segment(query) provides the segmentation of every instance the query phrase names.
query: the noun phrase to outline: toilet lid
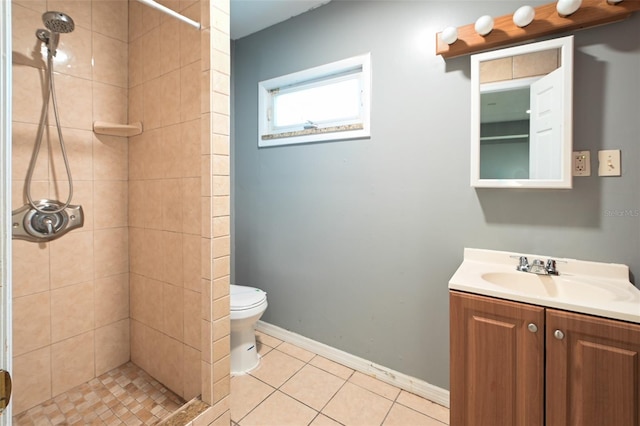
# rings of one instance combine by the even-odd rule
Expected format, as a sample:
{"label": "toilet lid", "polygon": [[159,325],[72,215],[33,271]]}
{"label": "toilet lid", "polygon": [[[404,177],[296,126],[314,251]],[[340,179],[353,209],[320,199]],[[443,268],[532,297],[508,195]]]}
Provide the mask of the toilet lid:
{"label": "toilet lid", "polygon": [[246,286],[230,285],[230,306],[231,310],[243,310],[252,308],[266,302],[266,292],[256,288]]}

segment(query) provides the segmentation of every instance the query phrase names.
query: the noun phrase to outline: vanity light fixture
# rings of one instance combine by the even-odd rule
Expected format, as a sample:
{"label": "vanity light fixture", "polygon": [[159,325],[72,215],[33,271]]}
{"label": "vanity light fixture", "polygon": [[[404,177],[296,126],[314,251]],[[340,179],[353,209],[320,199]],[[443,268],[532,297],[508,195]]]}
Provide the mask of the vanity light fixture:
{"label": "vanity light fixture", "polygon": [[[520,28],[519,23],[524,24],[527,20],[516,18],[520,23],[514,21],[514,13],[493,18],[492,32],[483,35],[479,33],[474,22],[457,28],[457,41],[449,43],[444,40],[441,33],[436,34],[436,44],[435,53],[446,59],[493,49],[524,42],[556,34],[585,29],[621,21],[628,18],[635,12],[640,12],[640,0],[625,1],[621,0],[553,0],[552,2],[534,7],[534,19],[526,26]],[[560,15],[563,11],[568,16],[573,8],[573,15],[569,18]],[[571,6],[565,10],[567,3]]]}
{"label": "vanity light fixture", "polygon": [[577,11],[581,7],[582,0],[558,0],[556,7],[558,14],[562,17],[566,17],[571,15]]}
{"label": "vanity light fixture", "polygon": [[441,36],[442,41],[450,45],[456,42],[458,38],[458,32],[456,27],[447,27],[442,31]]}
{"label": "vanity light fixture", "polygon": [[535,16],[535,9],[528,5],[526,5],[521,7],[516,10],[513,16],[513,21],[517,26],[521,28],[525,27],[530,24],[533,20]]}
{"label": "vanity light fixture", "polygon": [[488,15],[484,15],[477,19],[475,26],[475,30],[479,35],[484,36],[488,35],[493,29],[494,21],[492,17]]}

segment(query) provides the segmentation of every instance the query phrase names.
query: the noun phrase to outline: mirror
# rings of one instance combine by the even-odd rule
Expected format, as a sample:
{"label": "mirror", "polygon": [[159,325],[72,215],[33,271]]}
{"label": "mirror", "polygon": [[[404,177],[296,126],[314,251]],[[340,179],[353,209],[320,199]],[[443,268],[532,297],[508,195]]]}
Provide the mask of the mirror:
{"label": "mirror", "polygon": [[471,56],[471,187],[558,188],[571,188],[572,114],[573,36],[561,38],[478,54]]}

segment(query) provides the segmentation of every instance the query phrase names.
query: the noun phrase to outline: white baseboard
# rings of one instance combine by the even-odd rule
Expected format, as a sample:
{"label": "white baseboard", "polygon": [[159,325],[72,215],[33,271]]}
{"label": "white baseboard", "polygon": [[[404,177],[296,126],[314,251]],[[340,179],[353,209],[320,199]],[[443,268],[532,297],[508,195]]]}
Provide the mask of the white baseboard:
{"label": "white baseboard", "polygon": [[375,363],[300,335],[263,321],[257,321],[256,330],[315,353],[335,362],[339,363],[360,372],[374,377],[382,381],[449,408],[449,391],[430,384],[424,381],[393,370]]}

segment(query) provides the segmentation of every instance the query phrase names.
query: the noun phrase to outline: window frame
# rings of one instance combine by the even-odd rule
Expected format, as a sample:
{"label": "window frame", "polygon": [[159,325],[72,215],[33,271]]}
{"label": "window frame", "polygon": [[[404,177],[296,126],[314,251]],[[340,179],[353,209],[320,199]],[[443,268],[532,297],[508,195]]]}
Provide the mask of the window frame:
{"label": "window frame", "polygon": [[[258,147],[265,147],[318,142],[364,138],[370,137],[371,66],[370,52],[346,59],[259,82],[258,87],[259,96],[258,119]],[[274,128],[270,120],[270,116],[273,112],[273,98],[278,92],[291,93],[297,87],[303,90],[322,85],[323,82],[338,81],[352,75],[358,75],[361,90],[360,97],[360,116],[351,120],[337,120],[327,123],[317,123],[317,127],[309,128],[292,128],[284,127],[280,129]]]}

